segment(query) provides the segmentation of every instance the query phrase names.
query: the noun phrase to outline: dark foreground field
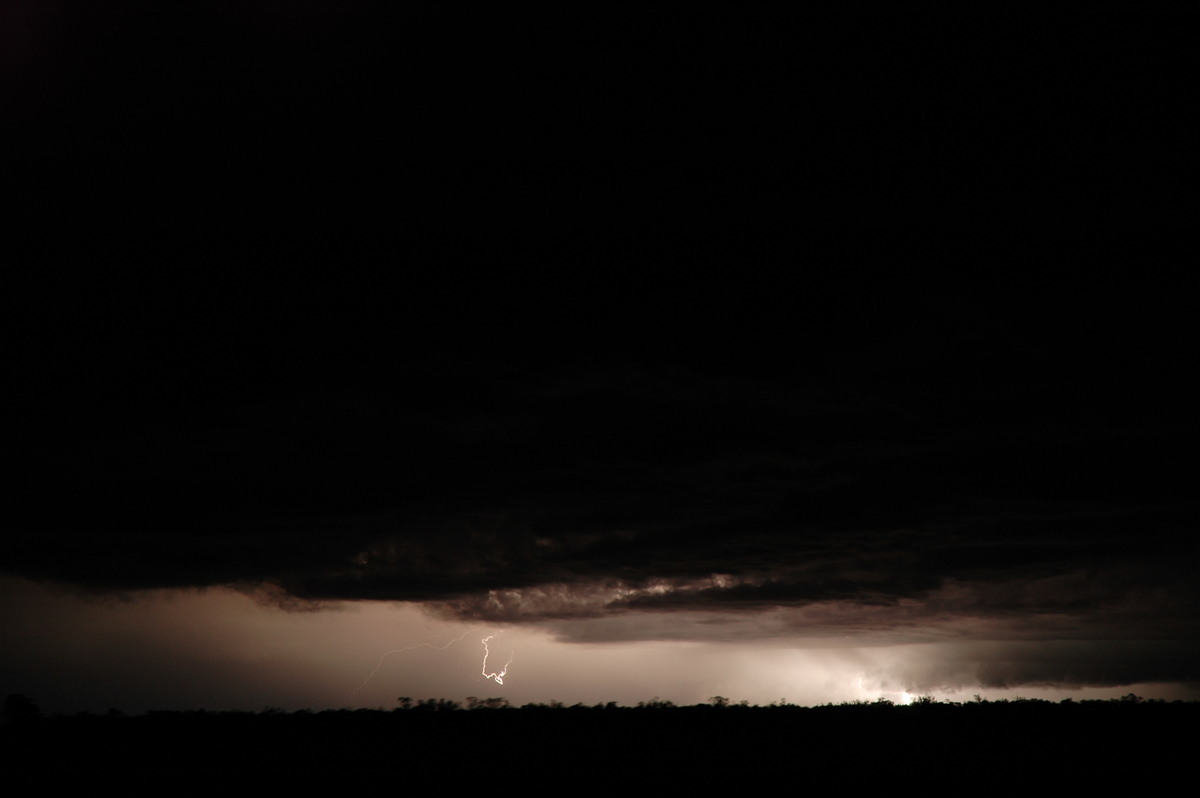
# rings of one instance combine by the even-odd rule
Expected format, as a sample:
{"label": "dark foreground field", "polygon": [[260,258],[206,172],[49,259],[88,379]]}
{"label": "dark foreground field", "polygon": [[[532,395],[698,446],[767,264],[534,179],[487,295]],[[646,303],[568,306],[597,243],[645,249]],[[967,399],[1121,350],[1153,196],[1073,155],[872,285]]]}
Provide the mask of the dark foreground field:
{"label": "dark foreground field", "polygon": [[11,717],[0,729],[5,784],[14,788],[111,787],[137,792],[188,787],[442,790],[456,788],[537,794],[553,791],[644,790],[783,788],[791,791],[833,787],[855,794],[867,788],[916,788],[920,793],[1001,794],[1050,788],[1119,787],[1155,793],[1192,769],[1200,704],[1129,701],[1062,703],[1027,701],[955,704],[738,707],[695,706],[474,708],[468,712],[447,701],[396,711],[263,712],[259,713],[169,712],[132,716]]}

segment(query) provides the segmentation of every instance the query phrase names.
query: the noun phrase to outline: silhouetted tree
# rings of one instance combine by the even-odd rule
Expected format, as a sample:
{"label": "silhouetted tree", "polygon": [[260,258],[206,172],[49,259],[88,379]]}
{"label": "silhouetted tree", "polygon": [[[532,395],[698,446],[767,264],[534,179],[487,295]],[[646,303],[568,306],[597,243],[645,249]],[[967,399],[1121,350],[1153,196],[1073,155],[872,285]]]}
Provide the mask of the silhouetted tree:
{"label": "silhouetted tree", "polygon": [[451,711],[461,709],[460,703],[447,699],[439,699],[431,698],[419,701],[413,706],[413,710],[432,711]]}

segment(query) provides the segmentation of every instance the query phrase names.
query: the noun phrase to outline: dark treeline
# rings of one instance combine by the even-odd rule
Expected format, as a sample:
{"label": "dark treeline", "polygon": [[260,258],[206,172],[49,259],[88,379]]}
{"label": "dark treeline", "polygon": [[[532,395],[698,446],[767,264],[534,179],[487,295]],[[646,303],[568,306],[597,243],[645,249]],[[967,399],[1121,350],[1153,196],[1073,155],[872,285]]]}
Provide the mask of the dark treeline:
{"label": "dark treeline", "polygon": [[581,784],[606,788],[736,788],[777,782],[854,789],[916,783],[935,791],[969,790],[974,794],[1002,794],[1016,789],[1113,785],[1150,789],[1182,774],[1192,754],[1191,732],[1200,716],[1200,703],[1144,700],[1132,695],[1113,701],[980,700],[958,703],[922,699],[904,707],[884,701],[804,707],[781,702],[765,706],[732,703],[718,696],[705,705],[679,706],[655,699],[635,706],[539,704],[510,707],[502,699],[402,700],[396,710],[285,711],[268,707],[260,712],[171,711],[128,716],[118,712],[44,717],[28,699],[8,699],[0,739],[6,782],[21,786],[109,784],[138,791],[181,782],[212,787],[263,786],[443,788],[450,784],[508,785],[524,793],[568,789]]}

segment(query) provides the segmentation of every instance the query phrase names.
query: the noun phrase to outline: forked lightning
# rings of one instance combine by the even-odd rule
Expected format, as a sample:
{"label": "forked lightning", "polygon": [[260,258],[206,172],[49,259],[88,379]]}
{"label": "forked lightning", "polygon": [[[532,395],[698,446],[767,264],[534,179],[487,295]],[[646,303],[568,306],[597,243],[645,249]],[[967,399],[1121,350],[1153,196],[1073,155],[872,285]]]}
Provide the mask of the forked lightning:
{"label": "forked lightning", "polygon": [[494,635],[490,635],[482,640],[485,651],[482,667],[482,674],[485,678],[492,679],[499,685],[503,685],[503,679],[513,658],[511,653],[510,658],[503,668],[497,673],[488,673],[487,668],[487,660],[490,653],[488,645],[488,641],[493,639]]}

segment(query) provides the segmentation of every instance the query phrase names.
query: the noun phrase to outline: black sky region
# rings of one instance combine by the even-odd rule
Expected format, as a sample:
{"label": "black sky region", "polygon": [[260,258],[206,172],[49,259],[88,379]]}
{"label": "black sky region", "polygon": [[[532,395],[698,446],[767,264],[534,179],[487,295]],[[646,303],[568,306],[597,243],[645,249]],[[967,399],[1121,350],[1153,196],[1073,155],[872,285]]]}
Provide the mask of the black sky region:
{"label": "black sky region", "polygon": [[853,12],[832,18],[711,7],[516,11],[404,4],[12,4],[4,14],[3,96],[9,473],[0,566],[7,573],[109,594],[164,587],[261,586],[285,606],[364,598],[424,602],[451,617],[552,625],[575,617],[618,620],[581,629],[604,640],[637,636],[628,620],[649,613],[797,611],[791,634],[890,635],[937,626],[1078,647],[1047,670],[995,663],[993,683],[1111,684],[1197,680],[1195,290],[1182,268],[1193,259],[1192,155],[1183,130],[1189,55],[1173,20],[1094,11],[1078,20]]}

